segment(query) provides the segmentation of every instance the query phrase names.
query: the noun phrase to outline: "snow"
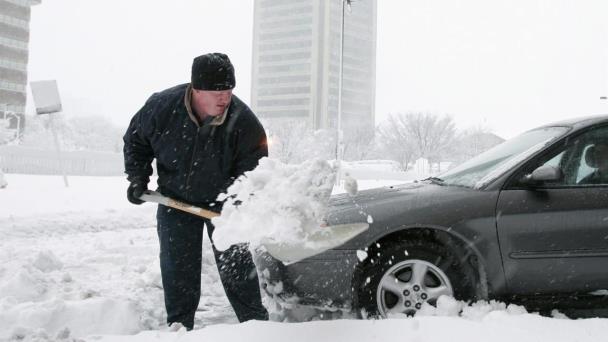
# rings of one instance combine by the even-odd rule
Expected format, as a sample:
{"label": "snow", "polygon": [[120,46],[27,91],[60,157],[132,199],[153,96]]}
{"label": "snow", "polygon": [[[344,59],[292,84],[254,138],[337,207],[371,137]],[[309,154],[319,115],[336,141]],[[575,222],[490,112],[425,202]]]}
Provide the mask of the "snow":
{"label": "snow", "polygon": [[356,253],[357,257],[360,262],[364,261],[368,257],[368,253],[365,251],[361,250],[357,250]]}
{"label": "snow", "polygon": [[[104,342],[173,341],[319,341],[382,341],[397,340],[426,342],[445,341],[495,341],[500,342],[563,341],[602,342],[608,340],[608,319],[600,318],[570,320],[555,310],[550,318],[527,312],[522,307],[495,302],[467,305],[447,297],[441,297],[437,308],[425,307],[422,315],[412,318],[397,317],[384,320],[340,320],[299,323],[253,322],[238,324],[221,287],[208,241],[204,241],[201,302],[196,314],[195,330],[171,332],[166,326],[158,259],[158,244],[155,227],[155,205],[131,206],[125,199],[127,183],[122,177],[70,177],[70,187],[66,188],[60,176],[38,176],[5,174],[9,186],[0,191],[0,341],[100,341]],[[357,182],[360,189],[389,184],[398,181],[375,181],[371,175],[368,180]],[[596,295],[607,295],[603,290]]]}
{"label": "snow", "polygon": [[227,200],[223,208],[221,216],[211,219],[216,228],[213,239],[219,250],[227,249],[230,245],[242,242],[248,242],[253,250],[268,240],[293,246],[307,239],[309,235],[321,230],[323,215],[331,194],[337,170],[324,160],[314,160],[295,165],[289,165],[273,159],[263,158],[255,170],[248,172],[229,188],[227,194],[219,197]]}
{"label": "snow", "polygon": [[476,320],[447,316],[406,319],[392,319],[373,321],[356,321],[352,320],[320,321],[299,324],[248,322],[237,326],[219,325],[207,327],[202,330],[186,333],[179,337],[166,333],[148,332],[132,337],[106,337],[95,340],[105,342],[131,342],[178,341],[182,342],[209,341],[240,341],[245,339],[249,342],[283,342],[287,340],[291,342],[327,341],[338,342],[369,341],[437,341],[463,342],[480,341],[507,342],[529,342],[548,341],[555,342],[590,341],[605,342],[608,325],[605,321],[595,320],[574,321],[559,319],[544,318],[537,315],[510,313],[506,311],[493,311]]}
{"label": "snow", "polygon": [[344,187],[347,193],[351,196],[355,196],[358,190],[358,185],[356,179],[353,178],[349,173],[345,173],[344,180]]}

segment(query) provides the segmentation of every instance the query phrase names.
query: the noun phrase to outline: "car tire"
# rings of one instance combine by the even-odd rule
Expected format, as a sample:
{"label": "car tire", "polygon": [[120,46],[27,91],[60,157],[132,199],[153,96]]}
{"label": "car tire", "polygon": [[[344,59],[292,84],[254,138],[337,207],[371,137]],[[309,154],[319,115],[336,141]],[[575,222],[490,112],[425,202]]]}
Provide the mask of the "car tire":
{"label": "car tire", "polygon": [[456,248],[447,248],[443,245],[438,243],[421,239],[402,241],[383,249],[379,248],[372,251],[373,255],[369,255],[359,267],[355,282],[355,308],[363,318],[383,318],[396,314],[415,315],[425,303],[435,305],[438,298],[442,295],[448,295],[460,300],[478,300],[479,272],[472,261]]}

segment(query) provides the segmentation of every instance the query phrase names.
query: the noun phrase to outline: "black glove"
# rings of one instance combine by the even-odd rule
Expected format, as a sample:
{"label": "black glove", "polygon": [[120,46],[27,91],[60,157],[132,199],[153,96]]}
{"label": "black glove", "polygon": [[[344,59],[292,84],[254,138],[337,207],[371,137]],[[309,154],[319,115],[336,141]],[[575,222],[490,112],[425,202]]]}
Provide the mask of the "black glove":
{"label": "black glove", "polygon": [[130,183],[130,184],[127,190],[127,197],[128,201],[134,204],[139,205],[146,202],[138,198],[147,190],[147,182],[144,182],[140,180],[135,180]]}

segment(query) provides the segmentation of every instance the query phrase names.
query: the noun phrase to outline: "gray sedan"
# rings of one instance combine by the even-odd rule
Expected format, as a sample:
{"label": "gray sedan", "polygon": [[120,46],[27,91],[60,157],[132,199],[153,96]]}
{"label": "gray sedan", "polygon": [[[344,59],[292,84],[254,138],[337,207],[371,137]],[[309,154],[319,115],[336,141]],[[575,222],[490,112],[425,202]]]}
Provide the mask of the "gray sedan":
{"label": "gray sedan", "polygon": [[293,264],[286,265],[266,254],[257,255],[257,263],[261,285],[266,295],[283,308],[297,306],[329,307],[365,317],[387,317],[393,314],[415,315],[425,303],[433,305],[442,294],[465,300],[496,299],[526,303],[530,301],[555,303],[569,299],[582,306],[605,302],[608,292],[608,131],[608,116],[598,116],[552,124],[528,131],[436,177],[401,185],[363,191],[354,196],[342,195],[333,197],[327,223],[331,225],[367,221],[369,215],[374,219],[368,230],[341,246]]}

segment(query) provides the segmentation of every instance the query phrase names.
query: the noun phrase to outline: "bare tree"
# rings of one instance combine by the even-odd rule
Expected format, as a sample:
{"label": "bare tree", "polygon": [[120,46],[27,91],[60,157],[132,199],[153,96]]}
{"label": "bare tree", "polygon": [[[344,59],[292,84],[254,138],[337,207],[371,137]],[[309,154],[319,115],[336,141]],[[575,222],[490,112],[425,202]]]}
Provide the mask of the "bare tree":
{"label": "bare tree", "polygon": [[331,159],[335,158],[335,135],[332,131],[322,130],[313,131],[305,121],[297,120],[268,120],[263,123],[267,131],[269,142],[269,153],[270,157],[278,159],[285,163],[299,163],[307,159],[315,158],[326,159]]}
{"label": "bare tree", "polygon": [[344,146],[344,160],[361,160],[368,159],[374,148],[374,143],[375,133],[374,129],[366,127],[353,127],[345,137]]}
{"label": "bare tree", "polygon": [[436,114],[416,112],[412,113],[401,114],[404,118],[409,135],[410,134],[419,156],[428,160],[430,165],[435,162],[437,163],[446,157],[454,140],[456,134],[455,125],[452,117],[448,115],[441,116]]}
{"label": "bare tree", "polygon": [[426,113],[417,112],[413,113],[401,113],[394,115],[389,115],[387,123],[379,128],[379,132],[384,145],[390,152],[394,160],[397,160],[404,168],[415,158],[422,157],[428,160],[430,165],[434,162],[439,162],[446,157],[455,138],[455,125],[451,116],[446,115],[442,116],[431,113]]}
{"label": "bare tree", "polygon": [[270,121],[263,123],[268,133],[269,151],[269,155],[286,163],[294,162],[298,150],[302,148],[303,141],[303,136],[310,134],[310,130],[307,126],[305,122],[293,120],[288,121]]}
{"label": "bare tree", "polygon": [[416,156],[416,151],[410,135],[407,128],[407,122],[403,115],[389,115],[387,121],[380,125],[377,130],[378,132],[378,143],[380,151],[380,155],[386,156],[390,159],[397,161],[403,171],[407,170],[409,164],[413,161]]}
{"label": "bare tree", "polygon": [[486,127],[480,126],[476,126],[467,130],[466,130],[459,134],[454,143],[454,152],[452,155],[452,161],[459,163],[467,160],[505,141],[504,139],[492,133],[491,130]]}

